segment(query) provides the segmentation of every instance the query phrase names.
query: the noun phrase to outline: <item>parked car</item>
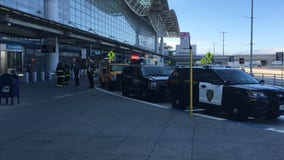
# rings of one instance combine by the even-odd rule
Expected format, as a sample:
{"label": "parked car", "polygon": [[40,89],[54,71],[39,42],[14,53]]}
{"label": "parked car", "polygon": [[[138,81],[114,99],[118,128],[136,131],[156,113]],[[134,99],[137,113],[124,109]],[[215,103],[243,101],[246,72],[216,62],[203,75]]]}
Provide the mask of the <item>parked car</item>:
{"label": "parked car", "polygon": [[101,69],[100,74],[100,81],[101,87],[105,87],[110,90],[115,88],[119,89],[121,88],[120,83],[121,85],[121,74],[124,67],[128,65],[129,64],[117,63],[110,63],[105,66],[105,67]]}
{"label": "parked car", "polygon": [[132,65],[124,67],[122,74],[122,95],[125,96],[130,96],[130,94],[135,94],[141,97],[146,100],[154,100],[158,98],[164,98],[166,95],[167,85],[167,81],[170,74],[167,68],[163,67],[142,65]]}
{"label": "parked car", "polygon": [[[284,109],[280,106],[284,104],[284,87],[263,84],[263,81],[260,82],[250,75],[240,69],[230,68],[215,68],[201,67],[199,68],[193,68],[193,106],[209,109],[217,108],[224,112],[230,118],[239,121],[244,121],[249,117],[253,117],[257,118],[264,117],[273,119],[277,118],[282,114]],[[171,95],[171,103],[172,107],[183,108],[189,106],[189,85],[189,80],[190,76],[189,71],[191,69],[187,68],[176,68],[169,78],[169,84]]]}

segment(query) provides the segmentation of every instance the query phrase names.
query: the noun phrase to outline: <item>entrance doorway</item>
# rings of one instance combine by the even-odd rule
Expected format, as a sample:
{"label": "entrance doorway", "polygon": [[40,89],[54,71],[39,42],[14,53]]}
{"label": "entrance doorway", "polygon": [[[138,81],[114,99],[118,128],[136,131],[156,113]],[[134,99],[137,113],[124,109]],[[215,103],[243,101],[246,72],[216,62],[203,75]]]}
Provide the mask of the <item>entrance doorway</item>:
{"label": "entrance doorway", "polygon": [[22,72],[23,70],[23,54],[22,52],[8,51],[7,52],[7,72],[10,73],[15,73]]}
{"label": "entrance doorway", "polygon": [[14,51],[1,51],[0,61],[1,61],[0,69],[0,73],[15,73],[22,72],[23,70],[23,54],[22,52]]}

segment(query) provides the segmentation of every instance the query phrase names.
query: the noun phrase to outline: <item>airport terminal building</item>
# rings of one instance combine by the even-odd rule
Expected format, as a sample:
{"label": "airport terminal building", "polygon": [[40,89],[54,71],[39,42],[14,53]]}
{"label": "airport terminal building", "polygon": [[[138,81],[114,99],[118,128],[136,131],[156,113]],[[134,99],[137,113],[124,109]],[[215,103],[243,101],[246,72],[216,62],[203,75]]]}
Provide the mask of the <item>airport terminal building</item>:
{"label": "airport terminal building", "polygon": [[156,56],[163,56],[163,37],[179,37],[179,27],[175,11],[170,9],[167,0],[8,0],[0,0],[0,52],[0,73],[25,72],[25,66],[31,62],[35,71],[54,71],[58,62],[71,63],[74,58],[79,59],[83,64],[89,58],[100,61],[106,57],[111,50],[114,53],[112,58],[116,61],[124,61],[132,55],[137,54],[141,56],[151,57]]}

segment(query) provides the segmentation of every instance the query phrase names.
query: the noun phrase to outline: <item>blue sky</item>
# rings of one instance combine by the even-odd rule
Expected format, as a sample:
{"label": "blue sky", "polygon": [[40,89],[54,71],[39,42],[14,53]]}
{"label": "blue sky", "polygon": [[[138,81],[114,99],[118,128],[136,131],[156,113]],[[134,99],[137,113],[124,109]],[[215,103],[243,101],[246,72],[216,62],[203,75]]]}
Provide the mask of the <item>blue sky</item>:
{"label": "blue sky", "polygon": [[[250,18],[251,14],[251,0],[168,0],[169,8],[175,10],[178,20],[181,32],[190,32],[191,38],[191,43],[197,45],[197,54],[204,54],[209,51],[213,52],[213,43],[215,43],[215,54],[222,54],[223,50],[223,34],[219,32],[226,32],[224,35],[224,48],[225,55],[242,54],[250,54],[250,40],[251,22]],[[262,53],[274,54],[278,52],[284,51],[284,13],[283,9],[284,5],[284,0],[254,0],[254,12],[253,43],[254,41],[253,50],[253,54],[264,54]],[[165,42],[170,45],[179,44],[179,38],[166,38]]]}

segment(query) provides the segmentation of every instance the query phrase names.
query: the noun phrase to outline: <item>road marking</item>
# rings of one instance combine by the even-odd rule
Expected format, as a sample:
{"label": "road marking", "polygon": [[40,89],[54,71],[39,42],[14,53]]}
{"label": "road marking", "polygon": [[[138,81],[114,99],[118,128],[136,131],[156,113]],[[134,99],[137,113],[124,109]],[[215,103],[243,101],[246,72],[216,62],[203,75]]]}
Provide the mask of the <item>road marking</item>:
{"label": "road marking", "polygon": [[266,128],[265,130],[276,132],[280,133],[284,133],[284,130],[282,130],[271,128]]}
{"label": "road marking", "polygon": [[55,96],[57,97],[52,97],[52,99],[59,99],[68,97],[76,95],[74,94],[65,94],[67,95]]}
{"label": "road marking", "polygon": [[212,116],[202,114],[196,113],[193,114],[195,115],[209,119],[211,119],[221,121],[227,121],[227,119],[214,117]]}
{"label": "road marking", "polygon": [[126,99],[137,102],[153,106],[160,108],[167,109],[171,109],[171,107],[169,107],[153,103],[140,100],[135,99],[133,98],[127,97],[113,93],[97,87],[95,88],[98,89],[98,90],[103,92],[106,93],[110,94],[114,96]]}
{"label": "road marking", "polygon": [[[207,109],[193,109],[193,112],[197,112],[204,111]],[[183,111],[187,112],[190,112],[190,109],[186,109]]]}

